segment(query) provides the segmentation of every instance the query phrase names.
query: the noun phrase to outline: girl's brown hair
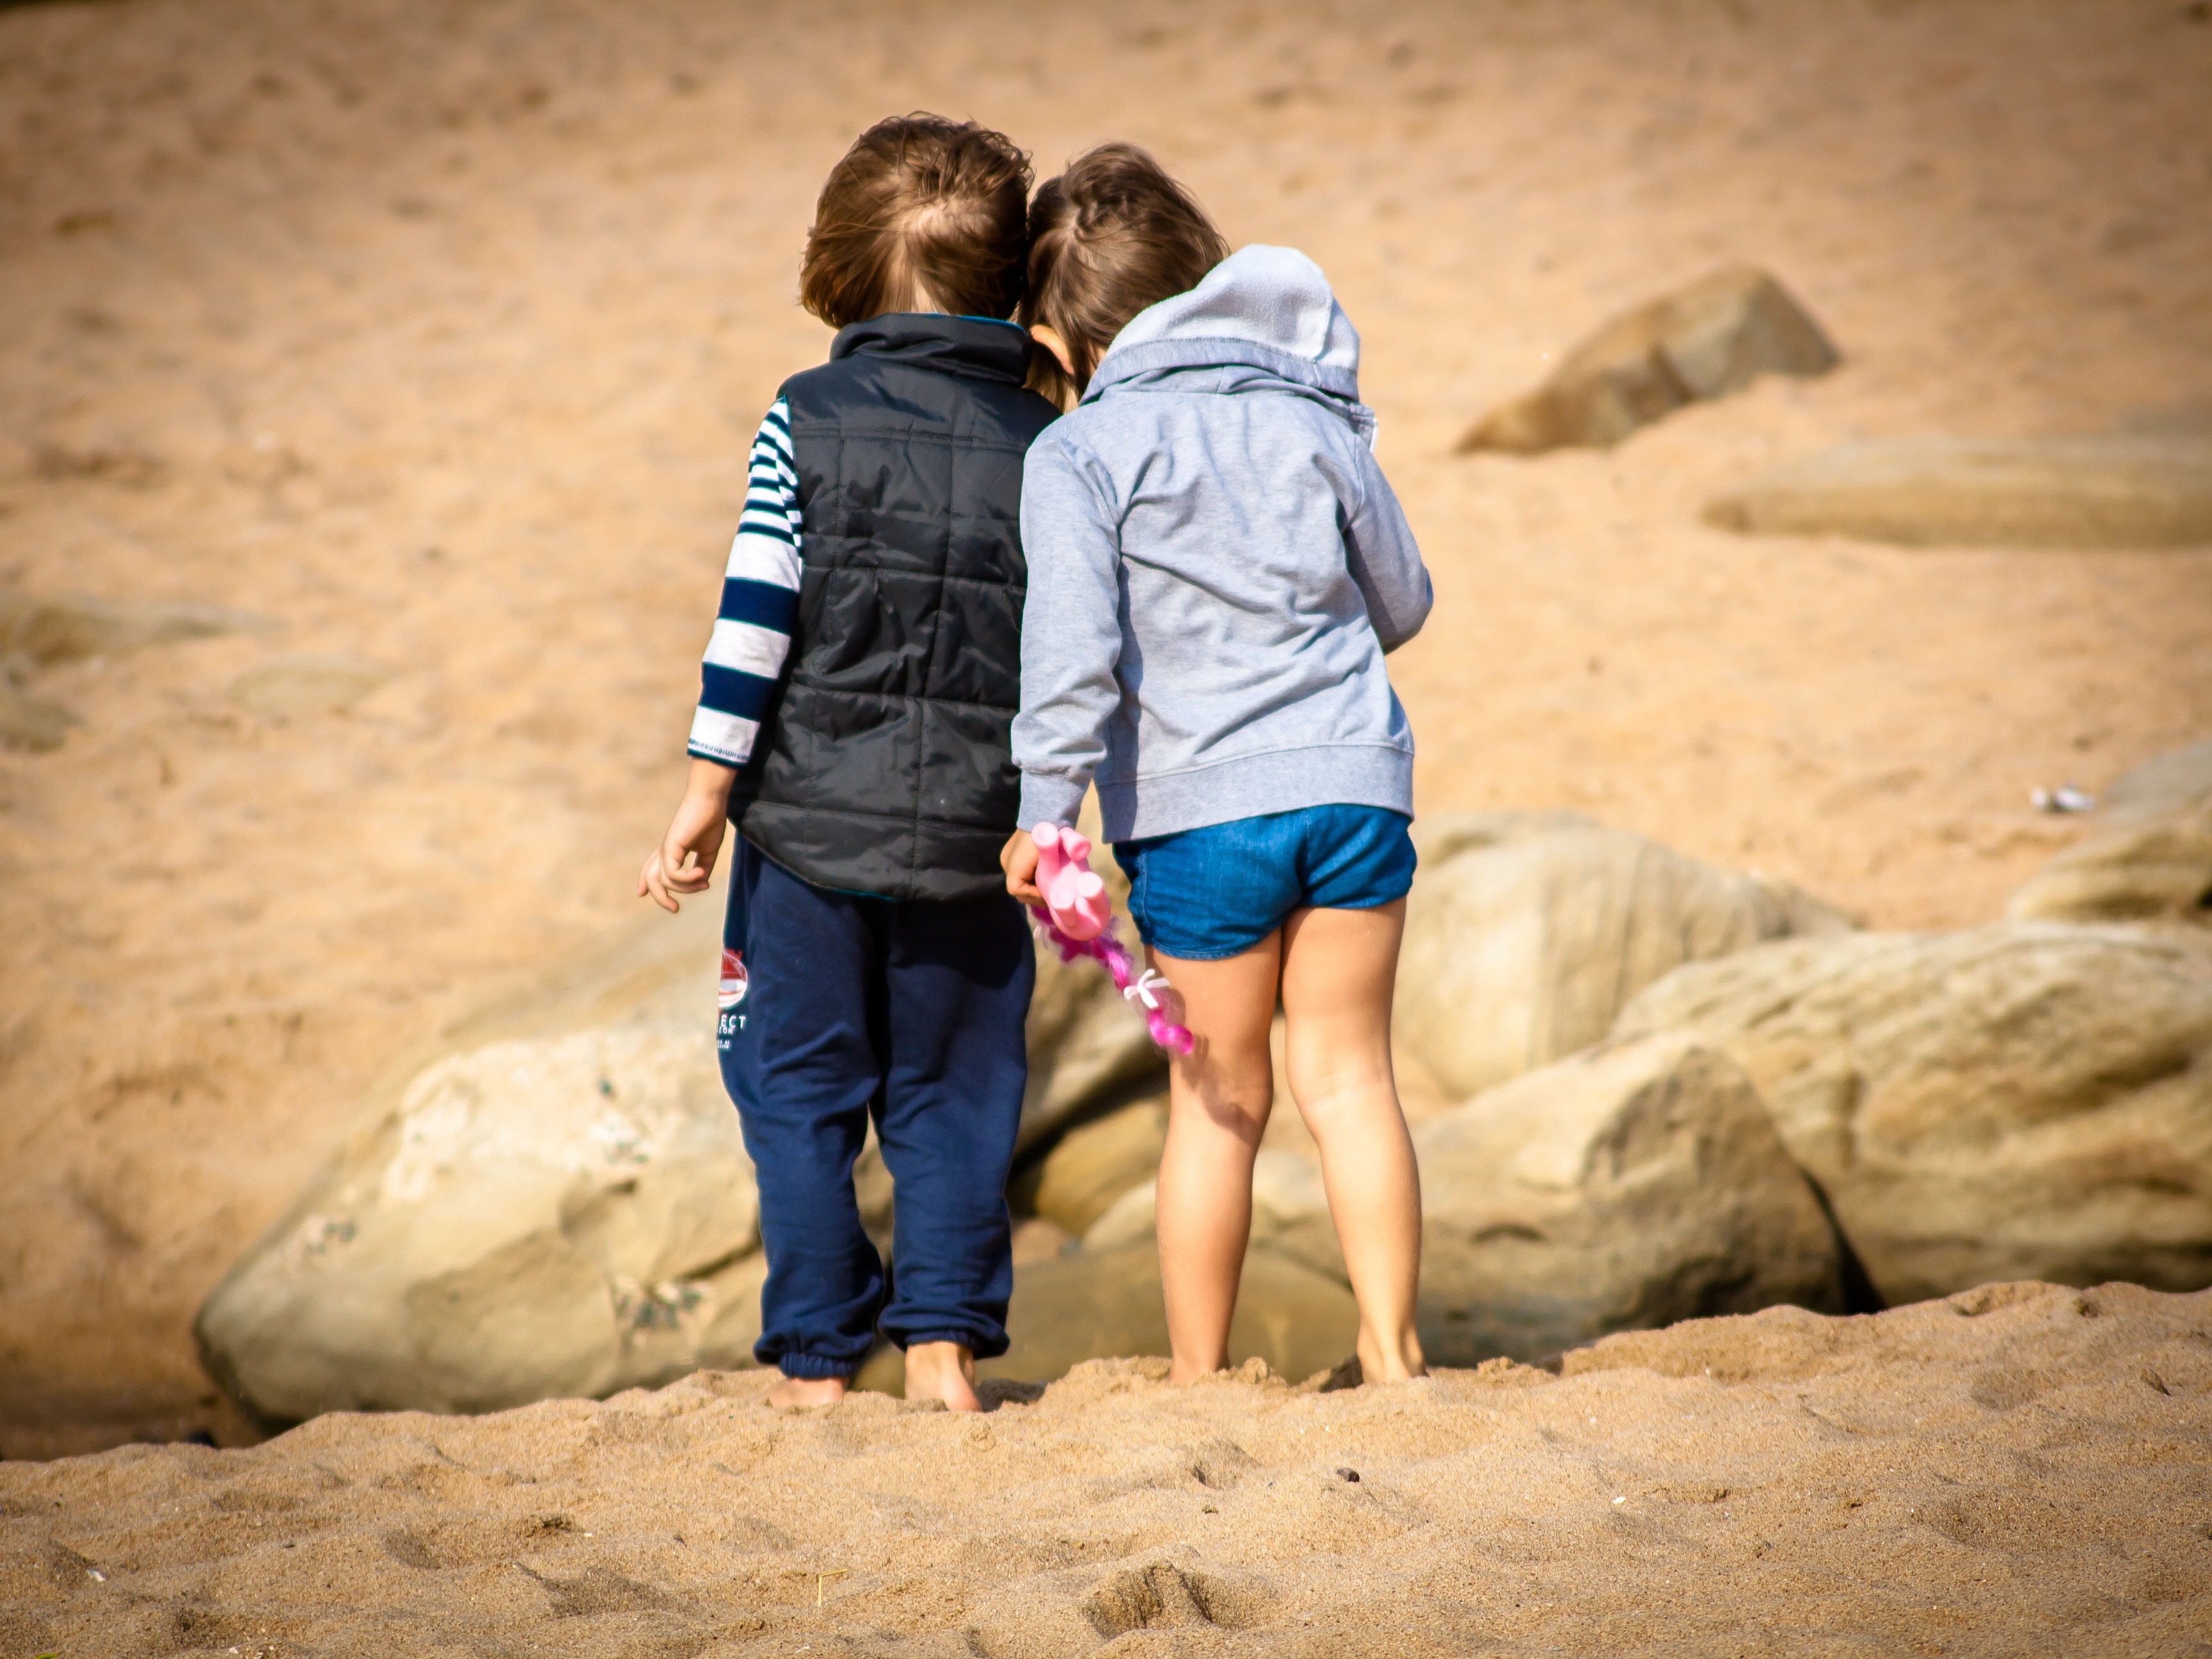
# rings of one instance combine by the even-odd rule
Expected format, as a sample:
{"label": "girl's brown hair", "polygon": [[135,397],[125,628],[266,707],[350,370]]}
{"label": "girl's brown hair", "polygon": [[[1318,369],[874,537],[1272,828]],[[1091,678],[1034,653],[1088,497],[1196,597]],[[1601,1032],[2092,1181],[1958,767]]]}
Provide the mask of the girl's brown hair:
{"label": "girl's brown hair", "polygon": [[919,113],[881,120],[866,131],[832,170],[823,188],[800,265],[800,300],[805,309],[835,328],[896,310],[937,308],[960,314],[1010,318],[1024,290],[1025,204],[1032,175],[1028,156],[1002,134],[975,124]]}
{"label": "girl's brown hair", "polygon": [[[1060,334],[1072,358],[1074,394],[1080,394],[1115,335],[1139,313],[1153,304],[1193,288],[1231,252],[1225,240],[1188,192],[1146,151],[1133,144],[1109,142],[1080,155],[1040,187],[1030,209],[1027,286],[1019,316],[1024,326],[1046,326]],[[1063,385],[1047,384],[1042,388],[1069,402]],[[1064,382],[1055,365],[1036,379]]]}

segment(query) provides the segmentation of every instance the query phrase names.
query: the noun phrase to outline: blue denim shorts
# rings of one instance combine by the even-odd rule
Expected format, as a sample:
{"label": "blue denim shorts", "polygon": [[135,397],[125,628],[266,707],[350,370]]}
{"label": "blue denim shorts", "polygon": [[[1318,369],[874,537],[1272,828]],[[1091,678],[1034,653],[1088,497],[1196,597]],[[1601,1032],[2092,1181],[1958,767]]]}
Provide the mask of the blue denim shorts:
{"label": "blue denim shorts", "polygon": [[1167,955],[1188,961],[1214,961],[1237,955],[1264,940],[1300,907],[1361,909],[1382,906],[1407,895],[1417,863],[1407,815],[1376,807],[1336,804],[1242,819],[1158,837],[1115,844],[1115,857],[1131,881],[1130,910],[1143,942]]}

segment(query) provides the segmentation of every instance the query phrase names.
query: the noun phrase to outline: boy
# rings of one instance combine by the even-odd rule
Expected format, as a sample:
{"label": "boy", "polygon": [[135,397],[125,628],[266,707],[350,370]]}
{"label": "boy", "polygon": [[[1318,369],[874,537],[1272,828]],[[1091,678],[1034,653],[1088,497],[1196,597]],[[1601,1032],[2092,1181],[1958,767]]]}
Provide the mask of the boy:
{"label": "boy", "polygon": [[[753,445],[750,486],[704,666],[686,796],[638,887],[666,908],[707,887],[726,821],[736,824],[722,979],[721,1064],[758,1177],[767,1273],[757,1359],[783,1370],[769,1404],[822,1405],[842,1397],[877,1329],[907,1351],[907,1394],[976,1411],[972,1362],[1003,1352],[1012,1271],[1004,1191],[1026,1077],[1024,1026],[1035,973],[1030,933],[997,863],[1019,796],[1008,732],[1019,695],[1018,638],[1025,574],[1018,528],[1024,452],[1057,411],[1025,387],[1030,345],[1010,318],[1023,292],[1028,161],[1002,134],[919,113],[882,121],[864,133],[825,182],[801,265],[801,302],[838,332],[827,363],[787,380]],[[860,1225],[850,1174],[872,1114],[896,1192],[890,1275]]]}

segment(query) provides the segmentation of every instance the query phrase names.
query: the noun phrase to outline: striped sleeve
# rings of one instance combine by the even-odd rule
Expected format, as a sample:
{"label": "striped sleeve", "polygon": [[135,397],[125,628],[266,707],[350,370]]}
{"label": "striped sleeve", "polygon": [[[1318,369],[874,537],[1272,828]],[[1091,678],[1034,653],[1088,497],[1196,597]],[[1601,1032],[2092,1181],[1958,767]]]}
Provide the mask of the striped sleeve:
{"label": "striped sleeve", "polygon": [[750,758],[758,728],[785,664],[796,613],[800,582],[799,539],[802,523],[787,400],[779,397],[763,420],[751,449],[747,496],[726,566],[718,614],[702,663],[701,695],[687,747],[690,756],[739,767]]}

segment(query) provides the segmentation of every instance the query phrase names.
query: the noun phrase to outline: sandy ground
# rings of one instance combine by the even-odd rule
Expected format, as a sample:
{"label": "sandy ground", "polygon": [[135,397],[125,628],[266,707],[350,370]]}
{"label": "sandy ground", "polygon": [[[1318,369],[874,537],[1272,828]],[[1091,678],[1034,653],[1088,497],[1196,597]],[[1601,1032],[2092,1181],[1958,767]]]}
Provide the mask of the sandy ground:
{"label": "sandy ground", "polygon": [[898,1655],[1032,1659],[1100,1650],[1127,1656],[1724,1655],[2180,1655],[2211,1651],[2212,1297],[2020,1285],[1848,1321],[1781,1309],[1601,1344],[1563,1380],[1502,1361],[1413,1384],[1320,1394],[1245,1376],[1170,1390],[1159,1362],[1094,1361],[1035,1398],[967,1418],[866,1394],[812,1414],[764,1409],[761,1374],[702,1374],[660,1393],[540,1406],[484,1418],[329,1416],[250,1451],[138,1447],[52,1464],[0,1467],[0,1652],[303,1656]]}
{"label": "sandy ground", "polygon": [[[2212,552],[2033,556],[1737,540],[1697,524],[1697,503],[1764,464],[1860,434],[2077,431],[2212,393],[2212,26],[2175,0],[1702,0],[1657,4],[1122,5],[384,0],[130,0],[0,10],[0,588],[217,602],[265,616],[274,629],[57,668],[33,683],[85,720],[58,753],[0,754],[0,1453],[33,1456],[232,1424],[196,1369],[186,1329],[198,1300],[322,1155],[378,1061],[529,965],[630,912],[635,866],[665,820],[751,428],[781,375],[819,359],[828,336],[793,306],[795,254],[821,175],[860,125],[887,111],[927,106],[1002,124],[1050,165],[1107,136],[1150,143],[1190,181],[1235,240],[1297,243],[1325,264],[1369,345],[1364,382],[1441,595],[1435,621],[1395,664],[1420,742],[1423,808],[1578,806],[1706,857],[1777,871],[1892,927],[1971,923],[2078,828],[2026,811],[2031,785],[2106,778],[2212,728]],[[1455,434],[1611,310],[1735,258],[1777,271],[1838,339],[1845,367],[1684,414],[1608,454],[1452,459]],[[348,714],[271,721],[225,699],[235,675],[294,653],[343,654],[393,676]],[[557,1439],[646,1419],[629,1406],[530,1418]],[[117,1481],[200,1480],[192,1453],[114,1464]],[[1504,1406],[1461,1381],[1434,1392],[1470,1424]],[[362,1430],[399,1467],[433,1430]],[[950,1426],[857,1412],[849,1421],[962,1444]]]}

